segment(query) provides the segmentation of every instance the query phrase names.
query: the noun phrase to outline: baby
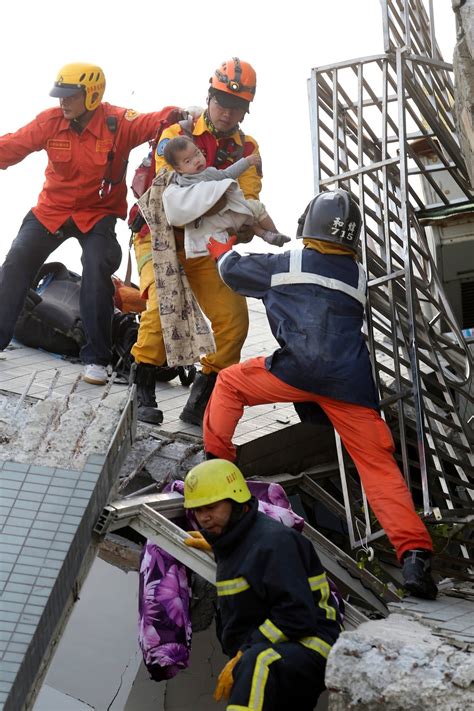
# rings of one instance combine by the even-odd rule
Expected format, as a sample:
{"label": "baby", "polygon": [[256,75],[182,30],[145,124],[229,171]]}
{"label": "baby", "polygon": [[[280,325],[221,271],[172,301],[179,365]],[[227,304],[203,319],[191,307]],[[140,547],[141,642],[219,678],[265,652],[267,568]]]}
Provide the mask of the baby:
{"label": "baby", "polygon": [[[257,153],[239,160],[228,168],[220,169],[213,167],[206,167],[206,158],[190,137],[180,136],[170,140],[165,146],[163,156],[175,171],[168,186],[163,193],[163,205],[169,224],[176,226],[185,225],[185,249],[187,258],[208,255],[207,244],[210,237],[222,242],[226,242],[230,234],[247,225],[252,226],[254,233],[271,245],[281,246],[291,239],[279,232],[260,200],[246,200],[237,182],[237,178],[247,169],[254,165],[259,171],[262,161]],[[225,194],[226,205],[213,215],[204,214]]]}

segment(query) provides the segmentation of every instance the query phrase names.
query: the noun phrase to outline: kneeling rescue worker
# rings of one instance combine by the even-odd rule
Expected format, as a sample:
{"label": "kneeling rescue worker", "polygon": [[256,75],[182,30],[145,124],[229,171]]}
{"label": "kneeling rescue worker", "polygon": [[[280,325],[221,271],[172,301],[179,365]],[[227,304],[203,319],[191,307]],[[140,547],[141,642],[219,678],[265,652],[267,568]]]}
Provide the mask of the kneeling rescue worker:
{"label": "kneeling rescue worker", "polygon": [[216,459],[197,464],[186,476],[184,487],[184,507],[193,510],[202,533],[185,541],[188,545],[206,550],[211,546],[217,563],[218,625],[220,639],[224,652],[231,658],[219,676],[214,696],[216,700],[228,699],[227,711],[289,711],[312,711],[325,687],[324,678],[327,656],[341,629],[339,610],[330,591],[328,580],[314,547],[303,535],[258,511],[258,501],[251,495],[241,471],[232,462]]}
{"label": "kneeling rescue worker", "polygon": [[271,356],[255,358],[229,367],[220,372],[204,417],[204,446],[208,455],[234,461],[236,452],[231,440],[245,406],[281,402],[292,402],[303,421],[314,421],[326,417],[338,433],[357,469],[371,507],[390,540],[403,567],[404,586],[414,596],[431,599],[436,598],[437,588],[431,574],[432,541],[426,527],[416,513],[410,493],[393,455],[394,445],[389,428],[379,414],[378,399],[367,349],[362,332],[366,294],[366,275],[356,256],[362,222],[359,208],[347,191],[339,189],[318,194],[310,203],[300,223],[304,249],[275,254],[241,256],[233,250],[231,239],[227,244],[211,243],[208,249],[216,260],[221,277],[228,286],[242,295],[262,299],[272,331],[280,346]]}

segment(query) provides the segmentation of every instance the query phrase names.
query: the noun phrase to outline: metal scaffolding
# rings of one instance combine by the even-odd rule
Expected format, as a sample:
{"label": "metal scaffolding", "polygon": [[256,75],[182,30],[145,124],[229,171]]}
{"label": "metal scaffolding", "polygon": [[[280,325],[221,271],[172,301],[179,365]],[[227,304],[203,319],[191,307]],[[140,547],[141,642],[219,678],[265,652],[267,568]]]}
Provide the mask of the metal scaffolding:
{"label": "metal scaffolding", "polygon": [[[463,525],[474,514],[473,429],[465,413],[474,401],[472,385],[473,359],[443,289],[424,225],[441,210],[462,214],[474,210],[473,193],[455,134],[452,66],[442,60],[434,35],[432,0],[382,0],[384,43],[385,53],[313,69],[309,83],[315,193],[340,186],[349,191],[360,206],[364,219],[360,256],[368,274],[368,297],[366,315],[366,333],[383,412],[395,436],[400,465],[418,507],[425,518],[457,525],[457,554],[446,555],[446,566],[450,572],[460,566],[474,570],[474,543],[472,529]],[[347,457],[338,440],[338,457],[351,546],[363,547],[380,535],[357,479],[347,469]],[[436,178],[447,174],[456,187],[454,199]],[[365,513],[365,529],[362,533],[356,519]],[[426,202],[427,187],[432,200]]]}

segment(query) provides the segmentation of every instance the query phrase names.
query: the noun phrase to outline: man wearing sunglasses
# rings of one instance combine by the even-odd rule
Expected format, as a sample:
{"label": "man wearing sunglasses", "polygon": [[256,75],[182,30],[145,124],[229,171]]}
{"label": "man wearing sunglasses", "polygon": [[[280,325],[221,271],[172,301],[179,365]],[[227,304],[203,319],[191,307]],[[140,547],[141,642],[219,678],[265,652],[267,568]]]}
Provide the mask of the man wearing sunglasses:
{"label": "man wearing sunglasses", "polygon": [[[199,305],[211,323],[217,351],[201,357],[201,370],[196,377],[187,402],[180,416],[187,423],[201,425],[205,408],[212,392],[218,372],[229,365],[239,362],[241,349],[248,332],[248,313],[245,299],[227,288],[220,279],[213,260],[208,256],[186,259],[184,251],[184,234],[182,229],[175,228],[177,253]],[[206,109],[193,123],[188,133],[205,157],[207,166],[225,168],[258,151],[258,145],[252,137],[244,134],[240,126],[254,98],[256,89],[256,72],[249,63],[234,57],[218,67],[210,80]],[[142,313],[137,342],[131,350],[137,364],[136,376],[138,400],[138,418],[156,424],[162,423],[162,412],[158,410],[155,395],[156,373],[167,363],[159,313],[159,299],[154,280],[150,234],[146,226],[134,236],[135,252],[140,273],[140,290],[147,299],[147,309]],[[261,188],[261,177],[255,167],[251,167],[240,176],[238,181],[246,199],[258,199]],[[161,135],[156,152],[156,172],[168,166],[163,156],[165,146],[173,138],[186,132],[181,122],[166,128]],[[239,234],[239,241],[249,241],[254,235],[247,230]]]}

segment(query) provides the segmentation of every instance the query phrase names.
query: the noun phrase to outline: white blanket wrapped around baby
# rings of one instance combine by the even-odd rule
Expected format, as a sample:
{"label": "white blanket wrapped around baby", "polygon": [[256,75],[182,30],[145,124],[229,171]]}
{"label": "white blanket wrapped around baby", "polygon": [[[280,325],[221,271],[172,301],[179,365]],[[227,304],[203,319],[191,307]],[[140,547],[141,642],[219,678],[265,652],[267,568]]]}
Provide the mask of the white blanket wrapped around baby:
{"label": "white blanket wrapped around baby", "polygon": [[[226,242],[230,234],[234,233],[244,225],[253,223],[253,215],[236,180],[227,178],[220,181],[205,181],[186,186],[180,186],[171,182],[163,192],[163,206],[168,223],[173,226],[184,226],[185,242],[185,250],[187,258],[208,256],[207,244],[211,236],[221,242]],[[213,207],[224,194],[226,199],[226,206],[214,215],[203,215],[206,211]]]}

